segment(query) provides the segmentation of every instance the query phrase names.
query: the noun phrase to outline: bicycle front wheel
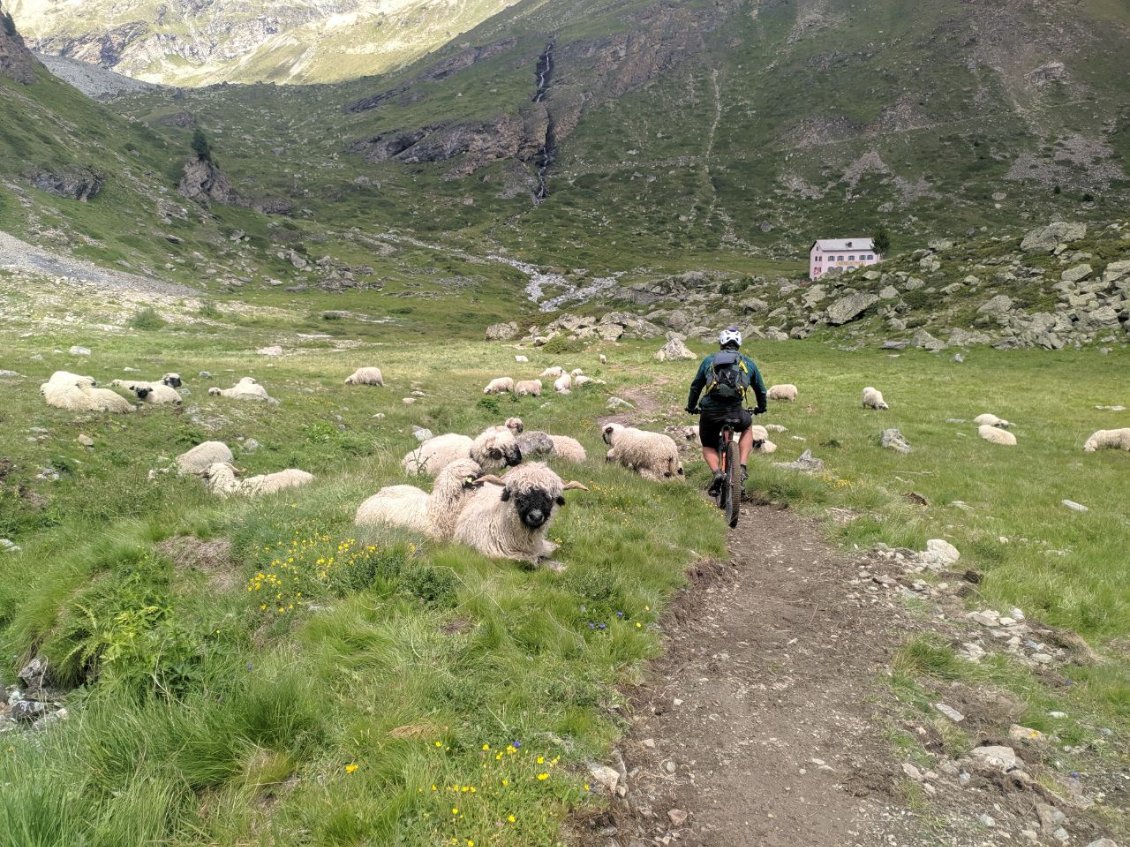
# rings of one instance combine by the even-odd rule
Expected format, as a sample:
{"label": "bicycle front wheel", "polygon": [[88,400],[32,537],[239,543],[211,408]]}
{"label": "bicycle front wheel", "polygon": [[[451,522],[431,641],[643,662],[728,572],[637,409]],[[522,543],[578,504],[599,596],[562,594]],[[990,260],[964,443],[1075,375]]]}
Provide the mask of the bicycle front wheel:
{"label": "bicycle front wheel", "polygon": [[732,440],[726,447],[726,476],[725,483],[726,499],[725,510],[727,522],[731,528],[736,526],[739,518],[741,497],[743,489],[741,475],[739,444]]}

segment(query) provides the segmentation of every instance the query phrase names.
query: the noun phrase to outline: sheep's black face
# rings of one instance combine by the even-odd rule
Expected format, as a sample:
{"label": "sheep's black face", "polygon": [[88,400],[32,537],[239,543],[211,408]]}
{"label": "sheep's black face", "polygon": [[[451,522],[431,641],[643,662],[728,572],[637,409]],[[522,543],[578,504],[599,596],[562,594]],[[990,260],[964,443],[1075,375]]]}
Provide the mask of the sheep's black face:
{"label": "sheep's black face", "polygon": [[149,394],[151,389],[145,387],[135,388],[135,392],[138,398],[143,400],[146,399]]}
{"label": "sheep's black face", "polygon": [[602,433],[602,438],[606,444],[611,445],[613,428],[610,426],[604,429]]}
{"label": "sheep's black face", "polygon": [[516,443],[512,444],[506,444],[502,449],[504,466],[518,466],[522,461],[522,453],[520,447]]}
{"label": "sheep's black face", "polygon": [[532,531],[540,528],[550,519],[553,509],[563,498],[554,499],[545,491],[541,489],[526,490],[513,496],[508,488],[503,491],[503,500],[514,499],[514,505],[523,524]]}
{"label": "sheep's black face", "polygon": [[164,377],[162,381],[165,385],[175,388],[179,388],[182,384],[181,378],[176,374],[169,374]]}

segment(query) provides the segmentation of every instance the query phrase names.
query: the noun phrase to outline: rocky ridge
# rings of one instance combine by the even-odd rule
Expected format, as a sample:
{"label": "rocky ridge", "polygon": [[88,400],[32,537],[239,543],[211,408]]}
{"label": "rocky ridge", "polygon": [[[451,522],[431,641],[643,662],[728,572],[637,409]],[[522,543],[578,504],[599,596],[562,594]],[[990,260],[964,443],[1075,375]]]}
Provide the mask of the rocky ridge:
{"label": "rocky ridge", "polygon": [[36,60],[28,49],[16,28],[11,15],[0,6],[0,73],[24,84],[30,84],[36,81],[35,70]]}

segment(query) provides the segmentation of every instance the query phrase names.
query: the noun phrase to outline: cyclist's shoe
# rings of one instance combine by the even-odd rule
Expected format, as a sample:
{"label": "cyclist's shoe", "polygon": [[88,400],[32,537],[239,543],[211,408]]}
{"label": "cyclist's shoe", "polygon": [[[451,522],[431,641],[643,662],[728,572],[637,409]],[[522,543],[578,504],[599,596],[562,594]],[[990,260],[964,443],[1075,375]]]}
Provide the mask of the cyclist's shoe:
{"label": "cyclist's shoe", "polygon": [[712,480],[708,488],[708,493],[713,496],[718,494],[724,484],[725,478],[725,474],[720,471],[716,471]]}
{"label": "cyclist's shoe", "polygon": [[747,482],[749,476],[747,467],[743,464],[741,467],[741,481],[743,485]]}

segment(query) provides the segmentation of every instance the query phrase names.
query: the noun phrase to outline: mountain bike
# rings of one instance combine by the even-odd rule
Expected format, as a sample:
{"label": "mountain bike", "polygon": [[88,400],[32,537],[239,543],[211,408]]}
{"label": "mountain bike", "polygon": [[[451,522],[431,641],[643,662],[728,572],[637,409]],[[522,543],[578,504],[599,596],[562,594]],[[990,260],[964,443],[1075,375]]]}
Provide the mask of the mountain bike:
{"label": "mountain bike", "polygon": [[740,507],[743,491],[743,484],[740,461],[740,450],[735,428],[741,421],[737,419],[728,419],[722,423],[717,448],[719,459],[719,469],[723,476],[723,482],[717,493],[712,496],[719,508],[723,510],[729,527],[736,527],[740,514]]}

